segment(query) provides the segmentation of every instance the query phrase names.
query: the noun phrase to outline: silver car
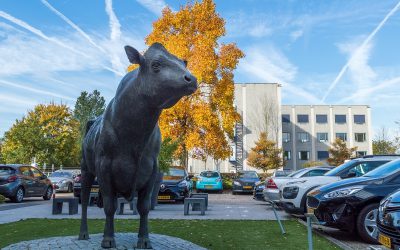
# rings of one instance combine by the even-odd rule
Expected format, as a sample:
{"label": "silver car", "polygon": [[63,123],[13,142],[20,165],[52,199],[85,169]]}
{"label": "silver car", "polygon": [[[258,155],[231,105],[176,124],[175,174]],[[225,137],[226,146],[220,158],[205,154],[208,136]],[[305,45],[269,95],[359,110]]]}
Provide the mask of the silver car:
{"label": "silver car", "polygon": [[309,167],[311,168],[306,168],[298,170],[292,173],[285,177],[274,177],[268,178],[265,182],[265,187],[263,191],[265,201],[272,201],[276,203],[278,203],[280,199],[280,188],[290,181],[294,178],[306,177],[317,176],[321,176],[325,174],[327,172],[333,168],[331,167]]}
{"label": "silver car", "polygon": [[53,185],[55,191],[72,192],[73,192],[73,190],[74,178],[81,172],[78,170],[58,170],[54,172],[49,176],[49,178]]}

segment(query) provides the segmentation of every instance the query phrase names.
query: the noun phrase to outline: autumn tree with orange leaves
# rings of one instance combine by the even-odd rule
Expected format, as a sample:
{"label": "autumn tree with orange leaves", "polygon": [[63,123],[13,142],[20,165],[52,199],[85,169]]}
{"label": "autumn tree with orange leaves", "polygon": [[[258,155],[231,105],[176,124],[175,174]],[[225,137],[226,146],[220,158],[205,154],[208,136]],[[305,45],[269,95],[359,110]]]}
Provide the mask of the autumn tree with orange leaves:
{"label": "autumn tree with orange leaves", "polygon": [[[226,159],[230,154],[229,138],[233,139],[234,125],[240,118],[233,105],[234,91],[233,71],[236,69],[239,59],[245,55],[234,43],[222,44],[217,41],[225,34],[225,22],[216,12],[215,5],[212,0],[204,0],[183,6],[175,13],[168,7],[164,9],[160,18],[153,23],[153,30],[145,39],[146,44],[150,45],[156,42],[163,44],[169,51],[178,57],[187,60],[189,70],[197,77],[199,88],[195,94],[184,98],[172,108],[163,111],[159,123],[163,136],[178,142],[177,154],[183,165],[187,167],[188,155],[206,162],[208,155],[217,160]],[[130,65],[128,70],[132,70],[134,66]]]}

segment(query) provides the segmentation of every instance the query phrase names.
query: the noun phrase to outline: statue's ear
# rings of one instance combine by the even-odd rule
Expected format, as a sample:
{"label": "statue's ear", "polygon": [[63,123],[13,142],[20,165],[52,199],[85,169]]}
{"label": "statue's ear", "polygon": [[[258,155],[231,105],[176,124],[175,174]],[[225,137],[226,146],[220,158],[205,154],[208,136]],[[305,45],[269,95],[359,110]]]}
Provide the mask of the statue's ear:
{"label": "statue's ear", "polygon": [[125,48],[125,51],[130,62],[130,63],[135,64],[137,64],[142,65],[144,62],[144,58],[136,49],[132,47],[127,45],[127,46],[123,47]]}

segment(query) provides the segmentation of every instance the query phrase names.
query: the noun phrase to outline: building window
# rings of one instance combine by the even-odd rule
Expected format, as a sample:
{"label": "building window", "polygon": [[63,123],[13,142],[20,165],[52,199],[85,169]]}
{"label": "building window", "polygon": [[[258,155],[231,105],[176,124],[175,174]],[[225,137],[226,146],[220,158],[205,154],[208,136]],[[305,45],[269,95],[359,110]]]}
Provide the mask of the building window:
{"label": "building window", "polygon": [[290,142],[291,137],[290,134],[291,133],[283,132],[282,134],[282,138],[283,142]]}
{"label": "building window", "polygon": [[317,140],[320,142],[327,142],[328,140],[328,133],[317,133]]}
{"label": "building window", "polygon": [[327,123],[327,115],[323,114],[317,114],[316,117],[316,123],[324,124]]}
{"label": "building window", "polygon": [[318,160],[327,160],[325,159],[329,158],[329,152],[327,151],[317,151],[317,156]]}
{"label": "building window", "polygon": [[305,143],[303,142],[308,142],[309,140],[309,134],[304,132],[299,132],[298,135],[298,139],[299,141]]}
{"label": "building window", "polygon": [[300,151],[298,152],[299,160],[309,160],[310,156],[310,152],[308,151]]}
{"label": "building window", "polygon": [[284,151],[284,160],[290,160],[291,158],[291,151]]}
{"label": "building window", "polygon": [[335,123],[340,124],[342,124],[346,123],[346,115],[335,115]]}
{"label": "building window", "polygon": [[365,142],[366,140],[366,133],[355,133],[355,141],[358,142]]}
{"label": "building window", "polygon": [[336,138],[338,138],[342,140],[343,141],[347,141],[347,133],[336,133]]}
{"label": "building window", "polygon": [[282,114],[282,122],[285,123],[290,123],[290,115],[288,114]]}
{"label": "building window", "polygon": [[356,151],[356,155],[357,157],[361,157],[367,155],[367,152],[365,151]]}
{"label": "building window", "polygon": [[354,123],[357,124],[364,124],[365,122],[365,115],[354,115]]}
{"label": "building window", "polygon": [[309,122],[309,118],[307,114],[301,114],[297,115],[297,122],[300,123],[307,123]]}

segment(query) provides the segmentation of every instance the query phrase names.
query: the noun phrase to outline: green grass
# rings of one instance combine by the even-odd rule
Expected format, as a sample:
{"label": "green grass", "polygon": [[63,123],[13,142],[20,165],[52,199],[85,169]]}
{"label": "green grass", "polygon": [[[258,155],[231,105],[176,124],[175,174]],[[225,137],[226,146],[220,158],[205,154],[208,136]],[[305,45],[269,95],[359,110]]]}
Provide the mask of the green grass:
{"label": "green grass", "polygon": [[[284,226],[287,232],[285,236],[281,235],[277,221],[255,221],[243,220],[239,221],[227,220],[150,220],[150,228],[152,233],[164,234],[181,238],[192,242],[209,249],[302,249],[308,249],[306,228],[296,221],[285,221]],[[26,240],[57,236],[61,236],[78,235],[80,223],[80,220],[74,219],[29,219],[12,223],[0,224],[0,248],[4,247],[10,244]],[[115,224],[116,232],[137,232],[139,224],[138,220],[116,220]],[[314,249],[339,249],[324,238],[314,235]],[[89,233],[103,233],[104,220],[95,219],[97,220],[89,220]]]}

